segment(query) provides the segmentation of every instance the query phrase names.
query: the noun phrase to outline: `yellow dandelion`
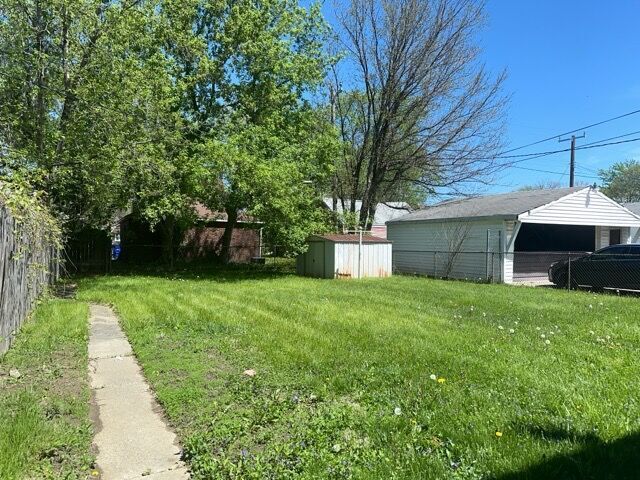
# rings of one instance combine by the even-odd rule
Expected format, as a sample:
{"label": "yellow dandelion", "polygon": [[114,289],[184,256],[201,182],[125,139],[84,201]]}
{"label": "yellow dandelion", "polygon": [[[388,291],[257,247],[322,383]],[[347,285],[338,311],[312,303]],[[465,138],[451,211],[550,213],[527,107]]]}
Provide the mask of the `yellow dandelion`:
{"label": "yellow dandelion", "polygon": [[99,472],[97,470],[93,470],[91,473],[91,476],[96,477],[100,476],[99,475]]}
{"label": "yellow dandelion", "polygon": [[503,433],[500,431],[496,431],[495,433],[496,437],[500,438],[501,436],[502,438]]}
{"label": "yellow dandelion", "polygon": [[446,379],[445,381],[445,378],[441,377],[437,379],[437,382],[443,384],[441,383],[445,383]]}

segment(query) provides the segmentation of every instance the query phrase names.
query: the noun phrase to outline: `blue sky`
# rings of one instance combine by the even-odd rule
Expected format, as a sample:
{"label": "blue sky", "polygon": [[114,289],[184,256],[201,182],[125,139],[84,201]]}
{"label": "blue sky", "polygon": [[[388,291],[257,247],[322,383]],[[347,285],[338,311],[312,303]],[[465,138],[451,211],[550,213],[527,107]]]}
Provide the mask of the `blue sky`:
{"label": "blue sky", "polygon": [[[588,0],[584,1],[562,0],[487,0],[488,25],[479,35],[483,60],[491,71],[507,70],[506,93],[511,95],[507,115],[506,145],[513,148],[632,111],[640,109],[640,36],[638,28],[640,17],[640,0]],[[512,190],[520,186],[547,180],[568,183],[569,152],[520,163],[520,167],[559,172],[552,174],[511,168],[499,177],[489,191],[495,192]],[[598,169],[607,167],[615,162],[633,158],[640,159],[640,141],[608,147],[578,151],[577,157],[577,180],[592,183]],[[586,138],[578,141],[584,144],[640,130],[640,114],[586,130]],[[513,153],[527,153],[568,148],[569,144],[550,141]],[[325,4],[324,12],[329,22],[333,21],[331,0]],[[619,139],[639,138],[639,134]]]}

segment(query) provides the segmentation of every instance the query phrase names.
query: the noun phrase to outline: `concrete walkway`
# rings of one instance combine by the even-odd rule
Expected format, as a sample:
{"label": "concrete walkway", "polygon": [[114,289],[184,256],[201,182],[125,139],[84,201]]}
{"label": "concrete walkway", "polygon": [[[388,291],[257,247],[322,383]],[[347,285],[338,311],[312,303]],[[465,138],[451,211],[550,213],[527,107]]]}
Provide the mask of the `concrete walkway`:
{"label": "concrete walkway", "polygon": [[181,480],[189,478],[186,469],[179,459],[180,451],[176,437],[163,420],[161,410],[144,378],[133,354],[129,342],[120,327],[117,318],[108,306],[91,305],[89,349],[89,368],[93,400],[97,408],[94,417],[95,435],[94,446],[97,450],[97,464],[102,480]]}

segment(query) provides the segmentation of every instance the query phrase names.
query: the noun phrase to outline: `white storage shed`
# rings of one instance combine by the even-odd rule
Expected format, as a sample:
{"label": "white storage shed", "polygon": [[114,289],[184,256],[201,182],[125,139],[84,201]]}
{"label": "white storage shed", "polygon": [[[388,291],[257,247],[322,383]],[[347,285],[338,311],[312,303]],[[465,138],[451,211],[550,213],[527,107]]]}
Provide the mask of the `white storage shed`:
{"label": "white storage shed", "polygon": [[522,191],[449,201],[425,208],[388,222],[388,238],[394,242],[393,267],[396,271],[463,279],[487,280],[506,283],[545,280],[550,263],[567,257],[568,253],[590,252],[612,244],[640,242],[640,216],[609,198],[594,187]]}
{"label": "white storage shed", "polygon": [[347,234],[330,234],[326,235],[316,235],[309,238],[307,252],[298,256],[297,261],[297,271],[299,275],[321,278],[348,278],[387,277],[392,275],[392,245],[391,241],[371,235]]}

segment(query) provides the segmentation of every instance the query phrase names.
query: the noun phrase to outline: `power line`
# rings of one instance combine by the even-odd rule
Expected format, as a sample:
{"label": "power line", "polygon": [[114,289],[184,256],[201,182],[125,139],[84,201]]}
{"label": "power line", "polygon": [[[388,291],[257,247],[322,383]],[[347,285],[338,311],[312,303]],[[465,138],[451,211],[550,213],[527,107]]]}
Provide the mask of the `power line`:
{"label": "power line", "polygon": [[[582,145],[582,147],[588,147],[600,144],[607,141],[614,140],[626,137],[640,133],[640,131],[635,131],[624,134],[596,141]],[[575,168],[581,168],[585,170],[591,170],[590,173],[598,173],[598,171],[584,167],[575,165],[574,160],[574,151],[572,151],[572,155],[571,166],[572,172],[575,172]],[[572,138],[580,138],[578,137],[572,136]],[[572,141],[572,148],[574,145]]]}
{"label": "power line", "polygon": [[598,122],[582,127],[566,132],[551,136],[535,142],[530,143],[525,145],[501,152],[499,155],[502,155],[525,148],[543,143],[548,141],[557,139],[557,138],[575,133],[579,131],[584,130],[607,123],[623,118],[636,114],[640,113],[640,109],[639,109]]}
{"label": "power line", "polygon": [[[630,133],[593,142],[576,148],[576,150],[598,148],[607,146],[640,141],[640,137],[621,141],[602,143],[615,138],[622,138],[633,134],[640,133],[640,132],[632,132]],[[543,173],[554,174],[564,176],[566,173],[554,171],[512,165],[508,168],[513,168],[518,169]],[[557,153],[569,151],[571,149],[565,149],[560,151],[542,152],[533,157],[526,158],[512,162],[517,163],[528,161],[533,159],[551,155]],[[601,179],[601,177],[595,175],[579,174],[575,174],[576,177],[594,179]],[[586,167],[578,166],[580,168],[588,170]]]}
{"label": "power line", "polygon": [[[635,142],[640,141],[640,137],[636,138],[620,141],[605,143],[599,143],[606,140],[601,140],[597,142],[592,142],[592,144],[583,145],[575,148],[579,150],[597,148],[608,146]],[[559,153],[567,152],[571,150],[570,148],[557,150],[544,152],[538,152],[530,154],[525,158],[521,158],[512,162],[513,163],[520,163],[531,160]],[[505,158],[503,157],[491,157],[486,159],[488,160],[494,158]]]}
{"label": "power line", "polygon": [[567,166],[564,170],[561,176],[560,177],[560,181],[562,181],[566,175],[567,171],[569,168],[569,166]]}
{"label": "power line", "polygon": [[[539,169],[524,167],[518,166],[514,166],[513,168],[530,171],[544,173],[560,175],[563,177],[565,176],[567,172],[562,172],[554,171]],[[576,174],[575,176],[577,177],[593,179],[600,179],[600,177],[590,175]]]}
{"label": "power line", "polygon": [[589,149],[602,147],[606,146],[615,145],[640,141],[640,137],[637,137],[637,138],[619,141],[615,142],[603,143],[595,145],[591,144],[587,145],[583,145],[579,147],[576,148],[576,150]]}
{"label": "power line", "polygon": [[580,165],[576,165],[576,168],[584,171],[590,174],[597,174],[599,173],[599,169],[595,169],[588,167]]}
{"label": "power line", "polygon": [[[567,152],[571,150],[571,148],[562,149],[530,153],[528,154],[504,155],[499,155],[488,157],[473,158],[472,160],[482,160],[505,159],[520,159],[515,161],[512,163],[517,163],[549,155]],[[622,138],[634,134],[640,133],[640,131],[637,131],[618,136],[596,141],[577,147],[576,150],[601,147],[625,143],[634,142],[640,140],[640,137],[633,139],[616,142],[600,143],[617,138]]]}
{"label": "power line", "polygon": [[592,142],[582,145],[583,146],[588,146],[600,143],[618,139],[637,134],[640,134],[640,130],[613,137]]}

